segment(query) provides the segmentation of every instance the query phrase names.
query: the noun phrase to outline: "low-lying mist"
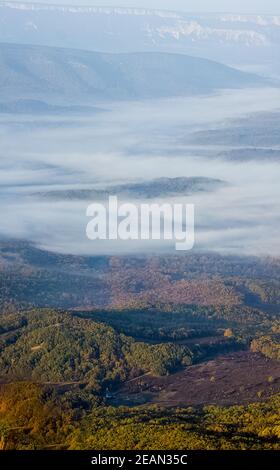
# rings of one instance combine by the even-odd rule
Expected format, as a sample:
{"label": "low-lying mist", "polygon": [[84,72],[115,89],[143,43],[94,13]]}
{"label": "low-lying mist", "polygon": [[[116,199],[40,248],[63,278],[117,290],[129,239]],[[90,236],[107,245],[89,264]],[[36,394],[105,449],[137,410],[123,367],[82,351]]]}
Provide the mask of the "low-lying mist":
{"label": "low-lying mist", "polygon": [[[266,89],[229,91],[205,97],[172,99],[107,106],[104,111],[91,116],[76,115],[42,116],[0,115],[1,158],[0,163],[0,205],[2,216],[0,231],[2,237],[25,239],[47,249],[65,253],[80,254],[101,254],[151,252],[174,249],[174,242],[89,242],[86,237],[86,208],[91,201],[81,200],[58,200],[41,197],[40,193],[69,189],[103,188],[110,184],[151,180],[162,177],[204,177],[218,179],[228,183],[214,191],[208,191],[171,198],[170,202],[186,202],[195,204],[196,230],[196,249],[238,254],[279,255],[279,195],[280,157],[273,160],[265,159],[236,160],[223,158],[223,151],[244,147],[244,134],[255,132],[249,127],[243,132],[242,141],[234,141],[231,146],[204,142],[187,143],[192,135],[217,129],[221,132],[232,128],[232,120],[253,123],[257,113],[263,121],[263,127],[257,131],[259,140],[266,131],[266,116],[279,110],[280,89]],[[275,139],[270,148],[280,152],[280,137],[275,127]]]}

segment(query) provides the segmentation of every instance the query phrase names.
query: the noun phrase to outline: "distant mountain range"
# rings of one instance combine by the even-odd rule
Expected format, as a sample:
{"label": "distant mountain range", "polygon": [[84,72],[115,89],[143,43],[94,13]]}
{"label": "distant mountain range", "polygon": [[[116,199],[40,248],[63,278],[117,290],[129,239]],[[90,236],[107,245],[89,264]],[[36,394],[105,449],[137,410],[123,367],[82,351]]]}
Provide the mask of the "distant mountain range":
{"label": "distant mountain range", "polygon": [[[67,105],[82,100],[88,105],[98,101],[115,100],[132,100],[208,93],[216,89],[237,88],[265,85],[266,81],[260,77],[233,69],[212,61],[177,54],[153,53],[112,54],[39,46],[33,46],[9,44],[0,44],[0,99],[1,103],[20,100],[40,100],[61,105],[67,101]],[[42,108],[42,104],[33,103],[33,107]]]}
{"label": "distant mountain range", "polygon": [[0,1],[0,42],[8,42],[24,44],[32,44],[112,52],[158,51],[183,53],[203,57],[239,67],[247,67],[251,70],[280,76],[280,59],[279,55],[280,35],[280,16],[231,14],[195,14],[139,8],[119,8],[84,6],[49,5],[18,2]]}

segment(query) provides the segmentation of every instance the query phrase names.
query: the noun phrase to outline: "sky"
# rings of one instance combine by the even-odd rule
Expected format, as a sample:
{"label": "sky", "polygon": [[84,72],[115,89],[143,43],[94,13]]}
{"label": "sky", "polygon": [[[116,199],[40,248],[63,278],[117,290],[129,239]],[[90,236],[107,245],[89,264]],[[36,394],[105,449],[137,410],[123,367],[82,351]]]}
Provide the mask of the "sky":
{"label": "sky", "polygon": [[125,6],[144,7],[164,9],[180,10],[184,11],[225,12],[251,13],[262,14],[280,14],[280,5],[279,0],[214,0],[133,0],[36,0],[30,1],[33,3],[56,3],[106,6],[110,5],[115,6]]}

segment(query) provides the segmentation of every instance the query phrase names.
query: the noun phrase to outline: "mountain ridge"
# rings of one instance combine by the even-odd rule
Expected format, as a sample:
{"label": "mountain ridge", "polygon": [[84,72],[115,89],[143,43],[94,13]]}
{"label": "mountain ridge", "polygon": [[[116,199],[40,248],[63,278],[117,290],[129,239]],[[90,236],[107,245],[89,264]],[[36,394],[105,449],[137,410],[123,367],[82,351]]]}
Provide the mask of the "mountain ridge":
{"label": "mountain ridge", "polygon": [[85,50],[97,50],[105,52],[123,52],[146,51],[181,53],[213,60],[238,68],[264,75],[280,77],[280,62],[278,53],[280,44],[280,15],[225,13],[188,12],[162,9],[63,5],[51,5],[20,2],[10,2],[2,0],[0,4],[1,27],[0,32],[0,42],[4,42],[74,48]]}
{"label": "mountain ridge", "polygon": [[1,43],[0,48],[0,99],[6,101],[20,99],[42,99],[46,101],[67,99],[69,102],[82,99],[98,101],[148,99],[209,93],[219,89],[239,88],[265,85],[267,81],[256,75],[243,72],[226,66],[217,62],[181,54],[154,52],[120,53],[121,54],[95,52],[64,48],[56,48],[47,46],[25,45]]}

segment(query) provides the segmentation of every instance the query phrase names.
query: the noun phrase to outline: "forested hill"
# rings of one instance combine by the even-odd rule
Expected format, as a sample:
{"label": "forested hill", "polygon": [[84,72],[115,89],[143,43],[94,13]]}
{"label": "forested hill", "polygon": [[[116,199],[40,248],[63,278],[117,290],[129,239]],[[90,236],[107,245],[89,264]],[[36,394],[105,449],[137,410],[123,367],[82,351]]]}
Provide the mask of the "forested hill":
{"label": "forested hill", "polygon": [[29,312],[1,317],[0,330],[1,348],[0,369],[1,377],[7,380],[33,380],[45,383],[83,383],[92,393],[97,394],[109,386],[148,372],[161,375],[166,374],[191,363],[191,354],[187,347],[170,344],[151,345],[135,341],[131,338],[116,332],[112,327],[90,320],[74,317],[68,313],[63,313],[47,310],[36,310]]}
{"label": "forested hill", "polygon": [[237,70],[213,61],[178,54],[156,53],[143,53],[113,54],[58,48],[10,44],[1,43],[0,48],[0,99],[6,101],[20,99],[42,99],[46,101],[56,98],[62,100],[67,98],[67,105],[80,99],[93,102],[112,100],[130,100],[145,99],[207,93],[217,89],[237,88],[263,85],[267,82],[258,76]]}

